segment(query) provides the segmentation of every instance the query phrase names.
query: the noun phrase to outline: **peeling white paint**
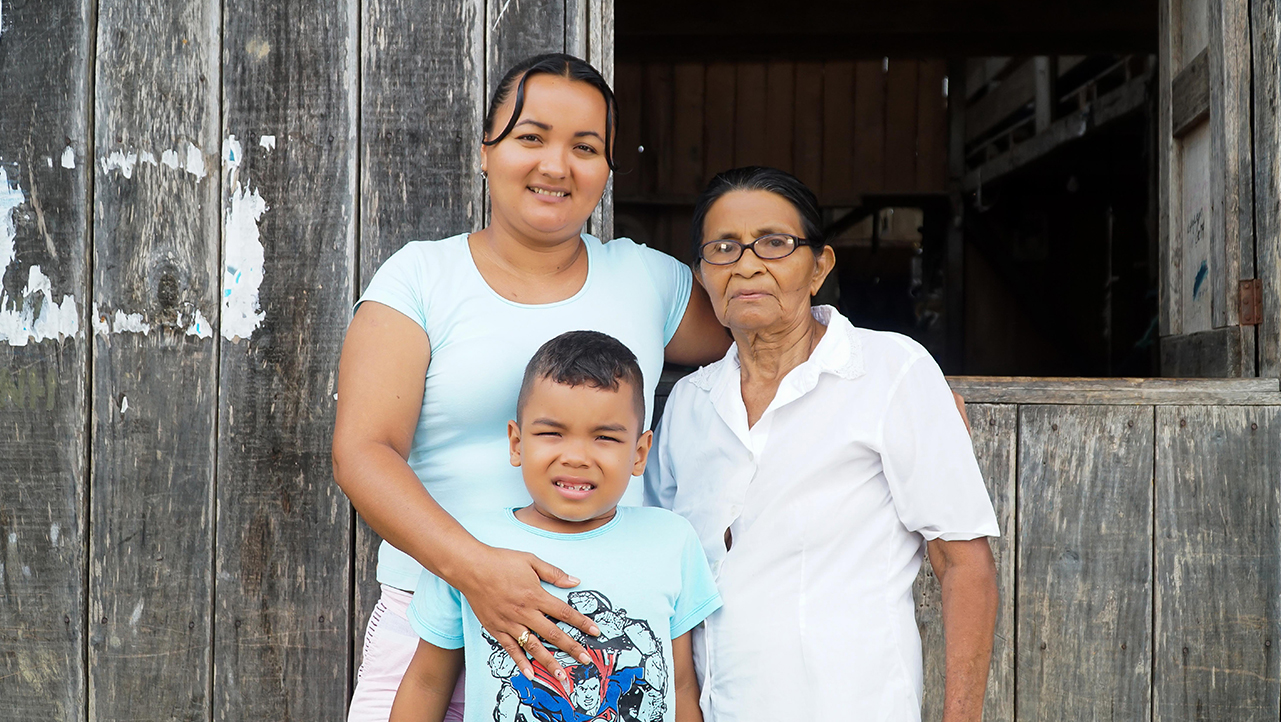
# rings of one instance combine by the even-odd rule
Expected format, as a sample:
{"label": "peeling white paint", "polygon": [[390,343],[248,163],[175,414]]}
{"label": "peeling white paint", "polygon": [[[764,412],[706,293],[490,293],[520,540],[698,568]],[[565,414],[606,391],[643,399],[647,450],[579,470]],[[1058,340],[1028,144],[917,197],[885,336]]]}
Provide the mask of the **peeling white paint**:
{"label": "peeling white paint", "polygon": [[17,540],[17,534],[14,532],[10,532],[8,536],[8,543],[11,545],[16,544]]}
{"label": "peeling white paint", "polygon": [[225,242],[221,334],[225,339],[250,338],[265,316],[259,306],[259,291],[263,278],[264,249],[260,241],[258,221],[269,208],[256,189],[242,188],[237,181],[232,191],[225,221]]}
{"label": "peeling white paint", "polygon": [[181,167],[180,161],[177,152],[171,149],[166,149],[161,153],[160,163],[172,169],[180,169]]}
{"label": "peeling white paint", "polygon": [[47,156],[45,158],[46,163],[49,168],[52,168],[53,166],[52,158]]}
{"label": "peeling white paint", "polygon": [[32,573],[28,565],[24,565],[22,568],[22,572],[25,577],[30,578],[32,577]]}
{"label": "peeling white paint", "polygon": [[145,600],[140,599],[131,614],[129,622],[130,626],[136,626],[140,620],[145,604]]}
{"label": "peeling white paint", "polygon": [[[64,295],[61,303],[56,303],[49,278],[44,275],[39,264],[28,267],[28,279],[19,299],[10,298],[6,290],[0,286],[0,339],[12,346],[25,346],[31,341],[39,342],[48,339],[76,335],[79,330],[79,313],[74,295]],[[10,187],[6,171],[0,167],[0,264],[0,281],[8,274],[16,260],[14,212],[26,200],[20,188]]]}
{"label": "peeling white paint", "polygon": [[93,302],[92,307],[93,325],[94,333],[97,335],[107,336],[111,333],[111,329],[108,317],[99,311],[97,302]]}
{"label": "peeling white paint", "polygon": [[[224,140],[222,148],[222,152],[223,168],[226,173],[233,174],[239,169],[243,155],[242,146],[234,134]],[[231,179],[234,180],[234,174]]]}
{"label": "peeling white paint", "polygon": [[200,149],[191,143],[187,143],[187,155],[185,167],[188,173],[192,174],[198,178],[203,179],[206,175],[204,156]]}
{"label": "peeling white paint", "polygon": [[121,172],[126,179],[131,178],[133,171],[138,159],[138,155],[136,151],[131,151],[127,152],[120,150],[116,150],[100,160],[104,172],[109,172],[113,170],[117,170]]}
{"label": "peeling white paint", "polygon": [[148,163],[153,166],[157,166],[157,160],[153,153],[146,150],[144,150],[139,152],[139,160]]}
{"label": "peeling white paint", "polygon": [[274,150],[276,145],[276,139],[275,135],[263,135],[260,139],[259,145],[268,151]]}
{"label": "peeling white paint", "polygon": [[112,324],[112,330],[117,334],[126,332],[130,332],[148,334],[152,327],[144,319],[143,315],[140,313],[125,314],[122,310],[116,309]]}
{"label": "peeling white paint", "polygon": [[67,145],[64,150],[61,157],[61,167],[68,169],[75,169],[75,156],[74,151],[71,146]]}
{"label": "peeling white paint", "polygon": [[120,410],[121,416],[128,411],[129,406],[127,397],[121,396]]}
{"label": "peeling white paint", "polygon": [[57,546],[60,538],[60,525],[57,522],[51,523],[49,532],[50,534],[50,541],[53,546]]}
{"label": "peeling white paint", "polygon": [[196,336],[200,338],[212,338],[212,327],[208,321],[198,309],[195,312],[193,321],[186,330],[186,334]]}

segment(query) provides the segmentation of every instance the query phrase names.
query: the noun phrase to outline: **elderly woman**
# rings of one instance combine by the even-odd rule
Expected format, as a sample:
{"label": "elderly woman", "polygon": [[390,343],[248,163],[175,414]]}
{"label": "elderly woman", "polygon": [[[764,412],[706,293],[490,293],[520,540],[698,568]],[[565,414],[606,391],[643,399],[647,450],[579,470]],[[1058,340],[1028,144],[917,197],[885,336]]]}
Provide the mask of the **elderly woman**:
{"label": "elderly woman", "polygon": [[942,588],[946,654],[945,721],[978,720],[981,716],[997,603],[994,562],[986,539],[1000,533],[967,433],[939,367],[920,345],[904,336],[855,328],[831,306],[811,307],[811,299],[835,264],[834,252],[824,243],[815,197],[798,179],[778,170],[751,166],[718,174],[698,201],[693,221],[696,276],[707,290],[718,319],[731,330],[735,342],[724,358],[679,381],[669,398],[647,480],[648,502],[675,510],[693,522],[716,574],[725,605],[694,640],[704,713],[710,720],[920,720],[923,664],[911,590],[926,548]]}

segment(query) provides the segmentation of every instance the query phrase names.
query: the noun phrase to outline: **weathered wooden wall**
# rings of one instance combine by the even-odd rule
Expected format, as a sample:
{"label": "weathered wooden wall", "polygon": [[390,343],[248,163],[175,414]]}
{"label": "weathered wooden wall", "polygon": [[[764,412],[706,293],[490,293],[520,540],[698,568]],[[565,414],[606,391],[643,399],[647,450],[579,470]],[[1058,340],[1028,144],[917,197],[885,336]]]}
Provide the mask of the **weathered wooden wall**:
{"label": "weathered wooden wall", "polygon": [[792,172],[816,192],[822,205],[848,208],[862,205],[865,196],[941,194],[947,192],[947,100],[945,94],[946,61],[938,59],[880,58],[859,60],[740,62],[707,62],[619,61],[615,89],[623,105],[617,152],[620,170],[616,177],[618,212],[633,224],[623,229],[678,257],[687,257],[689,221],[696,197],[715,174],[740,165],[768,165]]}
{"label": "weathered wooden wall", "polygon": [[[328,449],[337,354],[352,302],[379,264],[404,242],[479,227],[485,213],[476,142],[485,93],[508,62],[530,51],[569,49],[611,69],[612,0],[535,3],[362,0],[180,0],[46,0],[0,5],[0,451],[0,719],[339,719],[359,660],[361,632],[374,599],[373,535],[360,524],[330,479]],[[957,381],[972,403],[976,444],[1006,534],[995,543],[1003,595],[988,719],[1124,717],[1278,719],[1281,673],[1273,647],[1281,617],[1281,395],[1274,381],[1205,384]],[[831,87],[858,88],[860,65],[821,74],[818,63],[763,67],[765,96],[754,95],[732,66],[672,67],[671,82],[698,82],[725,97],[704,100],[700,130],[672,121],[672,134],[706,135],[703,167],[689,159],[671,175],[739,162],[737,147],[706,128],[733,128],[735,137],[763,139],[767,160],[787,151],[737,106],[769,107],[771,89],[790,87],[797,104],[821,106]],[[793,115],[791,157],[824,182],[827,111]],[[936,719],[941,673],[937,589],[921,581],[921,622],[927,645],[928,711]],[[858,128],[838,143],[840,158],[856,158]],[[623,111],[665,119],[664,109],[635,105]],[[593,222],[608,237],[611,220],[604,211]],[[854,115],[859,100],[837,93]]]}
{"label": "weathered wooden wall", "polygon": [[[183,0],[51,1],[0,4],[0,451],[0,719],[338,719],[349,696],[365,621],[377,595],[372,562],[376,541],[331,480],[329,452],[338,353],[354,299],[384,259],[406,242],[479,228],[485,218],[478,146],[484,98],[507,65],[530,53],[569,50],[612,74],[613,0],[532,3],[359,0]],[[612,221],[607,203],[593,217],[592,228],[609,238]]]}

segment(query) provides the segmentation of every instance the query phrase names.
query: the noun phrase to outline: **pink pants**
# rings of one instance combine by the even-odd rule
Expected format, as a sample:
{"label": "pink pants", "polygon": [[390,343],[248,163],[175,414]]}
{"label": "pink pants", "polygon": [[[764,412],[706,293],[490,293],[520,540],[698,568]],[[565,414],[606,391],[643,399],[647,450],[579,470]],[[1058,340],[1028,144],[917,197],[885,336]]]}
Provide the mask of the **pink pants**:
{"label": "pink pants", "polygon": [[[417,648],[419,638],[407,620],[407,611],[413,593],[382,585],[380,598],[372,613],[365,633],[362,660],[349,710],[348,722],[387,722],[398,687]],[[464,675],[460,674],[445,718],[446,722],[463,722]]]}

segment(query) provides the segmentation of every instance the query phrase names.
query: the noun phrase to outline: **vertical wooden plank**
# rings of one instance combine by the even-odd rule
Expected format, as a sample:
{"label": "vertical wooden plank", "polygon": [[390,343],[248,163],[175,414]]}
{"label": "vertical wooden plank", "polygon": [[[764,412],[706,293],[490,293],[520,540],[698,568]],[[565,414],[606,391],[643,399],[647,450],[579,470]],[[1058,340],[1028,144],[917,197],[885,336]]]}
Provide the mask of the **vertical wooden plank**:
{"label": "vertical wooden plank", "polygon": [[548,0],[522,3],[505,0],[487,0],[485,28],[487,98],[491,95],[507,69],[519,61],[537,54],[566,51],[566,33],[576,33],[577,29],[567,30],[572,14],[573,0]]}
{"label": "vertical wooden plank", "polygon": [[1182,248],[1179,231],[1182,217],[1178,204],[1182,201],[1177,183],[1181,173],[1179,159],[1176,154],[1178,146],[1173,134],[1171,81],[1177,72],[1175,65],[1180,53],[1179,35],[1181,0],[1159,0],[1158,119],[1156,134],[1158,169],[1158,274],[1160,300],[1158,313],[1159,333],[1163,336],[1183,333],[1182,314]]}
{"label": "vertical wooden plank", "polygon": [[1255,240],[1256,278],[1261,279],[1263,298],[1263,317],[1257,331],[1258,375],[1262,377],[1281,377],[1281,111],[1281,60],[1277,49],[1281,39],[1281,19],[1275,0],[1266,0],[1251,4],[1253,49],[1254,135]]}
{"label": "vertical wooden plank", "polygon": [[823,113],[822,154],[823,158],[820,200],[824,205],[852,205],[857,203],[854,197],[854,174],[867,172],[867,168],[855,167],[854,147],[855,131],[853,119],[855,110],[855,86],[854,63],[847,61],[831,61],[825,63],[823,69]]}
{"label": "vertical wooden plank", "polygon": [[965,256],[963,179],[966,171],[964,148],[965,120],[966,77],[963,60],[951,59],[948,63],[949,95],[948,111],[948,190],[951,215],[947,230],[947,243],[945,277],[945,308],[946,352],[943,367],[945,371],[956,373],[962,366],[964,354],[965,314],[964,280],[965,276]]}
{"label": "vertical wooden plank", "polygon": [[884,171],[884,191],[891,193],[912,193],[916,188],[918,97],[918,78],[919,62],[912,60],[890,60],[885,77],[886,97]]}
{"label": "vertical wooden plank", "polygon": [[[96,62],[93,270],[94,323],[89,611],[89,719],[204,719],[210,717],[211,633],[217,373],[220,223],[219,121],[220,3],[215,0],[128,0],[99,6]],[[254,227],[257,210],[251,200],[234,212],[247,229]]]}
{"label": "vertical wooden plank", "polygon": [[1156,626],[1154,696],[1156,720],[1215,719],[1271,722],[1281,717],[1281,656],[1276,652],[1281,624],[1281,484],[1281,407],[1157,407]]}
{"label": "vertical wooden plank", "polygon": [[401,0],[362,0],[361,161],[361,199],[359,279],[362,289],[383,261],[408,241],[439,238],[480,228],[483,211],[483,190],[479,154],[483,113],[486,102],[483,27],[484,10],[480,0],[457,2]]}
{"label": "vertical wooden plank", "polygon": [[861,61],[856,64],[856,88],[853,112],[854,126],[853,159],[853,189],[856,194],[882,192],[884,188],[886,124],[886,74],[881,60],[873,61]]}
{"label": "vertical wooden plank", "polygon": [[735,147],[734,163],[736,167],[765,164],[766,160],[766,67],[764,63],[745,62],[739,64],[736,70]]}
{"label": "vertical wooden plank", "polygon": [[[614,0],[572,0],[575,6],[586,5],[586,17],[588,46],[586,56],[588,60],[613,88],[615,80],[614,40]],[[599,205],[595,210],[589,225],[592,232],[605,241],[615,237],[614,200],[616,175],[611,174]],[[567,45],[567,51],[575,54],[579,52]],[[572,17],[579,18],[585,13],[579,11]]]}
{"label": "vertical wooden plank", "polygon": [[[1002,537],[990,540],[997,568],[997,581],[1000,598],[983,718],[989,722],[1012,722],[1014,718],[1014,688],[1015,494],[1018,418],[1016,405],[974,405],[968,407],[975,453],[992,499]],[[945,677],[945,644],[941,615],[941,591],[927,557],[914,587],[924,658],[924,696],[922,710],[922,720],[940,720],[943,716]]]}
{"label": "vertical wooden plank", "polygon": [[705,65],[700,62],[681,62],[674,66],[674,95],[672,157],[672,175],[671,186],[673,194],[694,199],[708,180],[703,177],[704,167],[704,144]]}
{"label": "vertical wooden plank", "polygon": [[1153,409],[1147,406],[1022,406],[1019,419],[1018,564],[1020,583],[1017,595],[1017,707],[1020,719],[1092,719],[1103,704],[1110,719],[1150,720],[1151,676]]}
{"label": "vertical wooden plank", "polygon": [[709,180],[718,173],[734,167],[735,91],[736,68],[733,64],[724,62],[713,62],[707,65],[706,84],[706,102],[704,116],[704,153],[705,161],[704,178]]}
{"label": "vertical wooden plank", "polygon": [[646,194],[664,197],[670,195],[672,184],[673,150],[673,105],[674,101],[673,68],[671,63],[652,61],[644,66],[644,96],[642,145],[646,148],[641,160],[644,168],[643,183]]}
{"label": "vertical wooden plank", "polygon": [[[384,260],[410,240],[441,238],[482,227],[484,203],[479,153],[486,94],[485,8],[482,1],[360,0],[364,15],[361,21],[360,198],[358,285],[362,290]],[[355,531],[354,607],[351,613],[353,655],[352,674],[360,667],[365,626],[381,591],[375,579],[378,537],[363,521],[357,520]]]}
{"label": "vertical wooden plank", "polygon": [[1055,88],[1058,76],[1057,63],[1057,56],[1037,56],[1033,59],[1035,70],[1035,99],[1034,103],[1035,121],[1035,131],[1039,134],[1048,130],[1054,119],[1056,105],[1058,100],[1058,96]]}
{"label": "vertical wooden plank", "polygon": [[1213,283],[1211,264],[1212,248],[1222,245],[1221,227],[1214,220],[1221,217],[1212,188],[1213,182],[1211,147],[1212,137],[1210,125],[1204,124],[1178,141],[1180,174],[1178,179],[1179,225],[1176,230],[1176,241],[1181,249],[1182,269],[1178,282],[1182,285],[1181,301],[1182,333],[1187,334],[1210,330],[1212,326],[1211,304]]}
{"label": "vertical wooden plank", "polygon": [[793,156],[793,149],[795,117],[795,82],[796,64],[791,62],[774,61],[767,65],[765,116],[766,122],[766,146],[763,161],[766,165],[794,173]]}
{"label": "vertical wooden plank", "polygon": [[0,22],[0,75],[5,101],[0,107],[0,440],[0,629],[0,719],[77,721],[84,718],[86,701],[85,635],[87,382],[88,218],[87,179],[92,164],[88,133],[90,92],[89,73],[93,5],[83,0],[54,0],[5,6]]}
{"label": "vertical wooden plank", "polygon": [[822,64],[817,62],[799,62],[796,67],[796,93],[794,135],[793,139],[794,161],[793,173],[818,194],[822,193],[824,158],[824,69]]}
{"label": "vertical wooden plank", "polygon": [[337,719],[344,713],[348,696],[352,510],[333,480],[330,450],[338,355],[354,295],[356,198],[357,3],[353,0],[258,0],[227,5],[223,15],[225,176],[224,293],[232,289],[245,227],[238,224],[237,205],[253,198],[266,204],[256,226],[263,277],[258,293],[262,325],[242,328],[224,310],[220,356],[217,503],[217,581],[214,646],[214,715],[216,719]]}
{"label": "vertical wooden plank", "polygon": [[[1250,30],[1249,3],[1244,0],[1210,0],[1207,4],[1209,44],[1208,60],[1210,100],[1210,155],[1213,159],[1210,191],[1216,202],[1211,205],[1211,215],[1216,231],[1210,257],[1211,294],[1211,322],[1214,329],[1238,324],[1238,289],[1240,279],[1254,277],[1253,208],[1251,105]],[[1254,376],[1252,364],[1239,370],[1239,376]]]}
{"label": "vertical wooden plank", "polygon": [[916,168],[916,193],[942,193],[947,191],[947,134],[948,130],[947,111],[948,98],[944,94],[944,84],[947,72],[945,61],[923,60],[919,64],[917,111]]}
{"label": "vertical wooden plank", "polygon": [[637,62],[620,62],[617,67],[617,77],[615,91],[619,106],[619,130],[615,153],[618,170],[614,175],[617,198],[632,200],[641,192],[641,155],[638,150],[641,145],[643,96],[642,65]]}

